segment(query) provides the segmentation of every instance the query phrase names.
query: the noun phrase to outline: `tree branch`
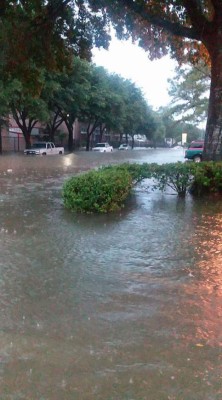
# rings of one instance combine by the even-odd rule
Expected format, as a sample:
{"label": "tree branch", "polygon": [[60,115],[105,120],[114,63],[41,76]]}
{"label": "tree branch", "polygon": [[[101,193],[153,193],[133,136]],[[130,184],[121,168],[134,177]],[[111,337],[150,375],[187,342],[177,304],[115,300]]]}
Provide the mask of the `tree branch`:
{"label": "tree branch", "polygon": [[6,0],[1,0],[0,7],[0,16],[4,16],[5,15],[6,7],[7,7]]}
{"label": "tree branch", "polygon": [[184,0],[184,5],[187,11],[194,29],[198,32],[200,36],[201,41],[204,34],[204,31],[208,28],[211,23],[207,20],[203,13],[202,3],[198,0]]}
{"label": "tree branch", "polygon": [[222,1],[220,0],[211,0],[213,6],[216,12],[216,10],[219,10],[221,12]]}
{"label": "tree branch", "polygon": [[11,107],[14,120],[15,120],[19,128],[23,131],[23,124],[21,122],[21,117],[19,113],[19,112],[13,104]]}
{"label": "tree branch", "polygon": [[189,38],[190,39],[196,40],[200,40],[201,37],[196,29],[192,27],[192,28],[185,27],[178,23],[174,23],[170,21],[157,16],[150,15],[146,15],[145,18],[148,22],[152,23],[157,26],[166,30],[176,36]]}
{"label": "tree branch", "polygon": [[152,24],[164,29],[169,32],[176,36],[189,38],[195,40],[201,40],[202,38],[203,28],[205,30],[210,23],[205,17],[202,11],[200,3],[198,0],[184,0],[184,7],[187,11],[193,26],[189,27],[184,25],[182,25],[178,22],[173,22],[168,19],[162,17],[147,10],[147,5],[145,1],[139,2],[132,0],[124,0],[124,5],[128,8],[133,12],[140,18]]}
{"label": "tree branch", "polygon": [[38,120],[30,120],[30,129],[31,127],[30,133],[31,131],[35,126],[37,124]]}
{"label": "tree branch", "polygon": [[[64,118],[60,118],[60,120],[56,121],[58,120],[56,120],[54,125],[55,130],[57,130],[60,125],[61,125],[64,120]],[[57,124],[56,122],[57,121]]]}
{"label": "tree branch", "polygon": [[60,14],[61,16],[61,12],[67,7],[70,2],[70,0],[53,0],[49,1],[49,2],[47,6],[48,14],[54,21]]}

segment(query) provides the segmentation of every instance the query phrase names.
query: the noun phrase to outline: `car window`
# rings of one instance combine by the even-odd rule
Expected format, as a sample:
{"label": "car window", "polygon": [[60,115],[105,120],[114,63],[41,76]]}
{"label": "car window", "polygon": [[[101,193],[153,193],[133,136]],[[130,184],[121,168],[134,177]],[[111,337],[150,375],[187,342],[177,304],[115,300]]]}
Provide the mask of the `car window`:
{"label": "car window", "polygon": [[47,147],[46,146],[46,144],[44,143],[34,143],[32,147],[33,148],[39,148],[39,149]]}
{"label": "car window", "polygon": [[203,143],[194,143],[190,145],[189,148],[201,148],[199,149],[203,148]]}
{"label": "car window", "polygon": [[98,145],[97,143],[95,147],[105,147],[105,144],[103,143],[98,143]]}

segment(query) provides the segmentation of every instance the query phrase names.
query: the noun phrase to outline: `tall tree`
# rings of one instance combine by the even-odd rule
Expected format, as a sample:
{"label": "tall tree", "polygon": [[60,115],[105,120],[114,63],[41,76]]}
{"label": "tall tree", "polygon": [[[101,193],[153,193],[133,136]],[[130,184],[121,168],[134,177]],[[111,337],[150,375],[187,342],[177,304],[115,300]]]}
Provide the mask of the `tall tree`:
{"label": "tall tree", "polygon": [[6,90],[5,89],[1,81],[0,82],[0,153],[1,155],[3,150],[2,145],[2,129],[5,125],[6,128],[8,125],[8,115],[10,108],[9,103],[9,99],[10,97],[8,91]]}
{"label": "tall tree", "polygon": [[172,56],[177,58],[180,63],[188,59],[194,62],[202,58],[206,60],[211,66],[211,82],[207,124],[205,138],[204,158],[214,160],[222,159],[222,28],[222,4],[221,0],[130,0],[89,0],[91,7],[94,12],[99,11],[108,17],[115,27],[119,37],[126,37],[131,35],[135,41],[146,50],[151,58],[159,58],[169,52]]}
{"label": "tall tree", "polygon": [[68,139],[68,147],[69,151],[72,151],[74,146],[73,133],[73,125],[76,119],[81,115],[82,111],[85,107],[88,100],[90,84],[90,74],[91,68],[90,63],[77,57],[73,57],[72,63],[68,72],[66,69],[62,72],[58,73],[53,73],[47,74],[48,80],[45,86],[42,94],[42,98],[48,101],[48,106],[51,112],[51,117],[48,123],[48,130],[53,137],[53,133],[58,127],[64,121],[68,131],[69,136]]}
{"label": "tall tree", "polygon": [[171,98],[170,103],[166,111],[177,120],[198,124],[206,120],[207,115],[210,81],[210,74],[209,67],[200,62],[194,65],[187,65],[184,69],[180,66],[176,69],[176,73],[173,79],[169,80],[170,87],[168,92]]}
{"label": "tall tree", "polygon": [[128,101],[126,93],[126,80],[120,76],[116,74],[108,74],[106,71],[106,85],[104,95],[105,102],[103,106],[102,111],[100,118],[100,140],[102,140],[102,135],[105,131],[111,133],[113,132],[121,134],[124,134],[124,125],[126,117],[126,110]]}
{"label": "tall tree", "polygon": [[106,70],[102,67],[97,67],[91,64],[91,68],[89,77],[89,82],[90,86],[88,92],[88,97],[86,105],[82,110],[81,117],[83,121],[87,123],[86,144],[86,151],[89,151],[90,147],[90,143],[94,132],[101,124],[104,120],[104,115],[107,105],[107,96],[109,96],[109,83],[108,74]]}
{"label": "tall tree", "polygon": [[[143,96],[141,89],[136,86],[132,81],[126,80],[124,83],[124,99],[125,107],[123,125],[123,130],[126,136],[129,135],[132,140],[132,149],[134,146],[134,135],[145,135],[150,138],[153,137],[154,129],[154,122],[153,113]],[[153,127],[153,133],[151,131]]]}
{"label": "tall tree", "polygon": [[11,112],[18,126],[22,131],[26,144],[26,148],[31,148],[31,136],[32,130],[36,125],[38,121],[45,122],[49,119],[49,112],[47,103],[42,99],[38,97],[35,97],[28,93],[24,89],[19,81],[14,80],[11,85],[11,91],[9,100],[9,104]]}

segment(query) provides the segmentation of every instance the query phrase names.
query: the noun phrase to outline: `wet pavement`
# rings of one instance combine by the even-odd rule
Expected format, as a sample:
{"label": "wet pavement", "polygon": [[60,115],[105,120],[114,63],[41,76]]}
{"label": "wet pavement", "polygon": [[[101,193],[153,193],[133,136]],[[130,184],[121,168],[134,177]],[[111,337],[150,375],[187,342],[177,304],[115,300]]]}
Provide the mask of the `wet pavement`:
{"label": "wet pavement", "polygon": [[81,171],[102,165],[128,161],[149,162],[166,162],[183,161],[183,150],[152,149],[108,154],[78,153],[69,155],[48,157],[1,156],[0,161],[0,347],[0,400],[222,400],[222,394],[222,225],[222,202],[218,199],[178,199],[176,195],[145,191],[143,187],[138,187],[123,211],[109,215],[76,215],[64,209],[61,196],[62,183],[69,177]]}

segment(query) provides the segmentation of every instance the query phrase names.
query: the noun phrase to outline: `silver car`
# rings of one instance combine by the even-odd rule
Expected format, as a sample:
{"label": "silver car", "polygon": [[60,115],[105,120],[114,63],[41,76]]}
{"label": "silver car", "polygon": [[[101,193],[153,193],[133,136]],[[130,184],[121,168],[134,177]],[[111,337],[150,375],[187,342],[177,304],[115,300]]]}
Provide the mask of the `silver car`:
{"label": "silver car", "polygon": [[130,146],[127,144],[122,144],[119,146],[119,150],[130,150]]}
{"label": "silver car", "polygon": [[111,152],[113,151],[113,147],[110,145],[108,145],[110,144],[106,142],[104,143],[97,143],[92,149],[93,151],[102,152]]}

